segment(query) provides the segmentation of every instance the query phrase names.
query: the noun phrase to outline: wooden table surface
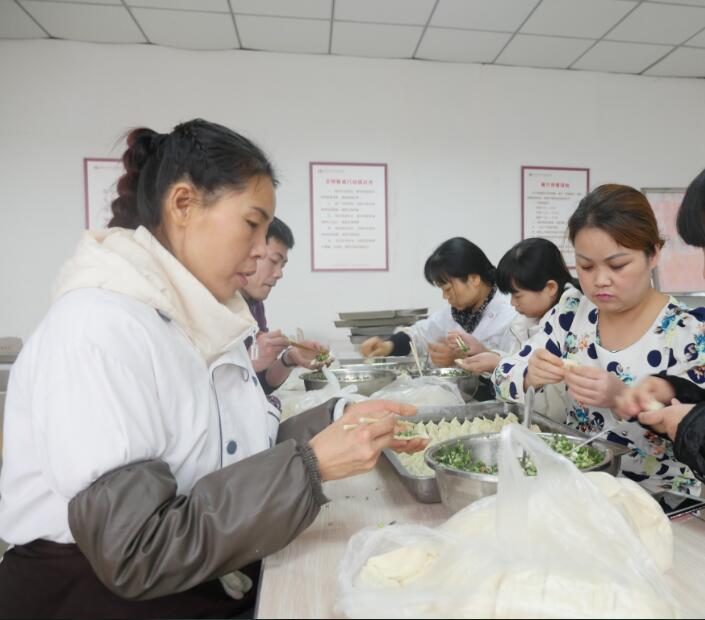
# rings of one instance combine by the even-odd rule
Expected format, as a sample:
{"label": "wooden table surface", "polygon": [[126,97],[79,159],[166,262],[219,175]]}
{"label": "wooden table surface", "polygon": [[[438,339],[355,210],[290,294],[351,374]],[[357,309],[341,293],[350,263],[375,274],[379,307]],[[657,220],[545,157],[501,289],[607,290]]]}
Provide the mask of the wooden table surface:
{"label": "wooden table surface", "polygon": [[[331,502],[324,506],[316,520],[304,533],[284,549],[264,560],[257,612],[257,618],[337,618],[344,617],[335,612],[338,565],[344,554],[349,538],[362,528],[392,521],[437,526],[451,515],[442,504],[421,504],[406,489],[385,457],[381,457],[376,469],[365,475],[325,484],[324,489]],[[674,522],[675,554],[674,566],[667,576],[677,596],[685,605],[689,617],[702,617],[705,613],[705,523],[696,517],[686,521]]]}

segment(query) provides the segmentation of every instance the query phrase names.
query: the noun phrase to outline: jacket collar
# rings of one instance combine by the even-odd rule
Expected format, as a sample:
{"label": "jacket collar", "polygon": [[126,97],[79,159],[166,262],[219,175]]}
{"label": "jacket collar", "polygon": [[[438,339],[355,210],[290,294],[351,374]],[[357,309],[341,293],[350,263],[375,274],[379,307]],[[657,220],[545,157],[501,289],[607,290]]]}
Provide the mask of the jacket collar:
{"label": "jacket collar", "polygon": [[126,295],[151,306],[177,323],[205,360],[209,364],[256,330],[256,324],[242,296],[238,292],[225,303],[220,303],[196,277],[190,272],[143,226],[135,230],[116,228],[98,231],[88,231],[84,233],[73,256],[63,266],[53,292],[53,301],[73,290],[84,288],[101,288]]}

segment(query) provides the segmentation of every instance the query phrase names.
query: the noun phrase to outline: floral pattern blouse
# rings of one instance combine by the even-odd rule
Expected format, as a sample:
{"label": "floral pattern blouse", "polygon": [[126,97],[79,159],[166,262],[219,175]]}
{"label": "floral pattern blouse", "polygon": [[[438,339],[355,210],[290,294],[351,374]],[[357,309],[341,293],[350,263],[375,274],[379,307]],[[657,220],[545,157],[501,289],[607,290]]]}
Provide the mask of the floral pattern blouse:
{"label": "floral pattern blouse", "polygon": [[[671,297],[647,332],[636,342],[620,351],[609,351],[601,346],[598,329],[598,308],[579,291],[573,289],[565,292],[556,306],[546,316],[538,333],[527,341],[518,353],[504,358],[499,362],[492,378],[498,397],[511,402],[523,402],[524,395],[523,384],[530,357],[536,349],[544,348],[557,356],[613,373],[627,385],[632,385],[648,375],[673,375],[685,378],[705,388],[705,308],[689,309]],[[608,409],[582,405],[567,394],[566,424],[584,432],[594,434],[606,426],[613,430],[606,435],[608,440],[621,444],[630,450],[622,459],[622,474],[640,483],[652,491],[670,489],[699,494],[699,485],[689,468],[674,458],[672,442],[634,421],[621,420]]]}

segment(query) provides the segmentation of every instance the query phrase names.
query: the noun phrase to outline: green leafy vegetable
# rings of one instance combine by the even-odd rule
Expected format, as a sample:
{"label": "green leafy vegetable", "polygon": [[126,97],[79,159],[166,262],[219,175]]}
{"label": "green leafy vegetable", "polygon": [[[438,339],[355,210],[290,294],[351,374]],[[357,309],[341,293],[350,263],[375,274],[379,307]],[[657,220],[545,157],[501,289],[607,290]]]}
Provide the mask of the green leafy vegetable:
{"label": "green leafy vegetable", "polygon": [[[472,450],[466,447],[460,441],[456,444],[437,451],[434,458],[440,465],[472,473],[495,474],[499,471],[496,465],[488,466],[482,461],[473,459]],[[554,451],[568,458],[580,469],[587,469],[597,465],[602,462],[605,456],[604,452],[590,446],[584,446],[574,449],[570,440],[565,435],[553,435],[542,438]],[[524,463],[524,469],[527,475],[531,476],[536,475],[536,466],[528,457]]]}
{"label": "green leafy vegetable", "polygon": [[483,461],[479,460],[475,461],[472,456],[472,451],[462,445],[459,441],[456,445],[440,449],[435,456],[435,460],[439,463],[448,467],[474,473],[497,474],[497,466],[487,466]]}
{"label": "green leafy vegetable", "polygon": [[314,359],[315,362],[319,363],[323,363],[327,361],[330,355],[329,351],[319,351],[316,355]]}
{"label": "green leafy vegetable", "polygon": [[466,371],[458,369],[450,369],[442,374],[441,377],[461,377],[469,375]]}

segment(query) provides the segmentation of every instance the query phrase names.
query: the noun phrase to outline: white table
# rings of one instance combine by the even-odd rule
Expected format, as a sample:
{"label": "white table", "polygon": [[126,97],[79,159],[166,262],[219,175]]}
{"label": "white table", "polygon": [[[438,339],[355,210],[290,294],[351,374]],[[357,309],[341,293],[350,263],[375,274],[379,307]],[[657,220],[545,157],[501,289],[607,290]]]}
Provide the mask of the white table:
{"label": "white table", "polygon": [[[416,501],[403,485],[385,458],[381,458],[376,470],[362,476],[326,484],[325,493],[333,500],[324,507],[314,523],[300,536],[284,549],[264,560],[257,613],[257,618],[339,618],[334,609],[337,586],[338,565],[345,551],[349,538],[363,528],[380,523],[399,522],[413,522],[433,527],[446,520],[451,514],[440,504],[422,504]],[[687,521],[674,522],[675,546],[675,563],[668,577],[678,597],[701,617],[705,611],[705,522],[694,518]]]}

